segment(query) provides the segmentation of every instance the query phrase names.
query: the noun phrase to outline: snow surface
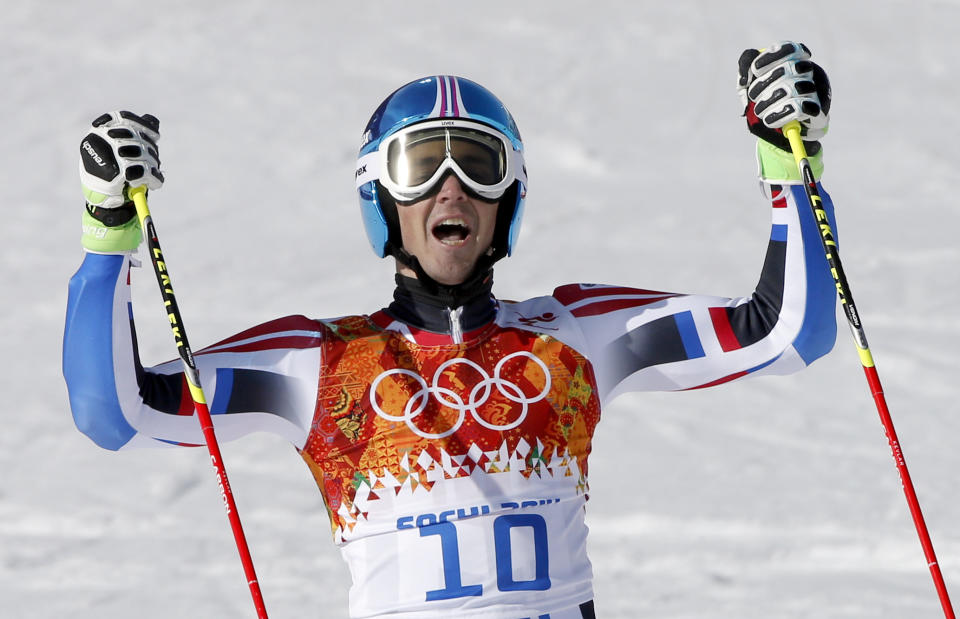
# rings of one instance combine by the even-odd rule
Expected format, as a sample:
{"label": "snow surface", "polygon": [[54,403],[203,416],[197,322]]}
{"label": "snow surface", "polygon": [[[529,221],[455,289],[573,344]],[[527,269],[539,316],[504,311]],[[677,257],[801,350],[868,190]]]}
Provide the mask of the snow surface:
{"label": "snow surface", "polygon": [[[835,103],[826,148],[826,184],[837,205],[845,263],[948,586],[960,603],[960,418],[956,401],[960,251],[955,242],[960,216],[952,191],[960,162],[956,52],[960,7],[956,0],[764,2],[606,1],[444,2],[341,3],[171,0],[161,3],[4,2],[0,23],[2,158],[0,185],[6,190],[2,252],[3,431],[0,435],[0,616],[14,618],[255,617],[207,456],[201,448],[112,453],[98,448],[72,426],[59,360],[67,280],[80,262],[77,144],[90,120],[106,110],[122,108],[160,116],[166,185],[151,203],[193,345],[198,348],[253,324],[291,312],[323,317],[379,309],[392,291],[391,263],[374,259],[363,236],[352,181],[355,151],[368,114],[391,89],[415,77],[442,72],[469,76],[496,91],[517,117],[526,142],[531,183],[523,234],[516,255],[498,268],[496,291],[504,299],[543,295],[562,282],[589,281],[732,296],[749,294],[758,275],[770,220],[755,185],[752,140],[744,128],[733,83],[740,50],[789,38],[805,41],[832,76]],[[942,615],[881,426],[843,322],[835,352],[798,376],[758,379],[693,393],[627,395],[604,411],[590,462],[592,489],[588,512],[598,614],[602,617],[713,618],[918,618]],[[271,617],[345,617],[349,576],[330,538],[328,521],[309,472],[290,445],[261,434],[222,446]],[[151,365],[175,355],[151,272],[144,268],[134,281],[142,354]]]}

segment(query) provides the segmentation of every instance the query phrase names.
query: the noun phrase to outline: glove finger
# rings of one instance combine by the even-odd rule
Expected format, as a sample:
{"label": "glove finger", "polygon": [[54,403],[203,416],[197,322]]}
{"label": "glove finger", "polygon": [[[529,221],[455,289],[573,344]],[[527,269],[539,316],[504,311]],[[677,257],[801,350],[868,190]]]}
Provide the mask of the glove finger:
{"label": "glove finger", "polygon": [[749,84],[751,76],[751,67],[754,60],[762,53],[756,49],[745,49],[742,53],[738,61],[738,85],[741,87],[745,87]]}
{"label": "glove finger", "polygon": [[776,129],[781,128],[790,121],[796,120],[805,125],[810,125],[814,120],[822,117],[822,109],[815,95],[806,97],[788,93],[784,88],[776,88],[771,94],[769,98],[760,100],[755,103],[754,112],[766,126]]}
{"label": "glove finger", "polygon": [[824,69],[815,63],[812,63],[812,79],[815,86],[818,99],[824,115],[828,115],[830,111],[832,98],[832,93],[829,79]]}
{"label": "glove finger", "polygon": [[160,121],[156,117],[151,114],[146,114],[141,117],[145,124],[155,133],[159,133],[159,127]]}
{"label": "glove finger", "polygon": [[121,110],[108,113],[102,115],[93,121],[94,128],[114,128],[125,127],[135,132],[145,139],[149,141],[155,146],[160,137],[159,130],[159,120],[154,116],[148,114],[142,117],[126,110]]}
{"label": "glove finger", "polygon": [[124,120],[139,126],[138,131],[141,136],[155,146],[160,137],[159,130],[159,120],[154,116],[150,114],[140,116],[128,111],[120,111],[119,114]]}
{"label": "glove finger", "polygon": [[811,52],[804,44],[787,41],[782,41],[765,50],[754,59],[751,65],[751,70],[755,76],[759,78],[782,64],[803,60],[808,60],[811,56]]}
{"label": "glove finger", "polygon": [[101,126],[114,119],[111,113],[104,113],[92,121],[92,126],[96,128]]}

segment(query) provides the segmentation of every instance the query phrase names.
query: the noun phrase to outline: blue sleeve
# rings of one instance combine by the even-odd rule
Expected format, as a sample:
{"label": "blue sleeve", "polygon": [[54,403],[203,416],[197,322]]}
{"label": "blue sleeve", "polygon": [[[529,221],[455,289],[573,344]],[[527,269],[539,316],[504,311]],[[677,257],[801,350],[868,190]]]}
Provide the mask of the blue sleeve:
{"label": "blue sleeve", "polygon": [[[804,323],[792,344],[807,365],[830,352],[835,343],[837,331],[836,318],[836,287],[824,252],[816,250],[822,247],[819,227],[809,206],[804,188],[801,184],[789,187],[798,206],[805,246],[811,248],[805,253],[808,266],[806,272],[808,293],[807,297]],[[818,190],[835,239],[839,243],[833,202],[826,191],[818,183]]]}
{"label": "blue sleeve", "polygon": [[62,359],[63,373],[67,384],[73,417],[78,429],[103,448],[117,450],[133,438],[137,431],[125,420],[119,400],[113,363],[113,318],[116,290],[121,273],[127,270],[127,257],[123,255],[106,255],[87,253],[80,268],[70,281]]}

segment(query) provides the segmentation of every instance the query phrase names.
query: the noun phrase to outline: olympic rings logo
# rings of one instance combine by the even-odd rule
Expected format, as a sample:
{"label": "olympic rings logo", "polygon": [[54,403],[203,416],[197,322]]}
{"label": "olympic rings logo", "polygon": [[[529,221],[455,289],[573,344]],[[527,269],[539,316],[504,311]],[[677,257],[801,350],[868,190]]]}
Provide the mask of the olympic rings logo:
{"label": "olympic rings logo", "polygon": [[[489,375],[483,367],[470,360],[462,358],[450,359],[439,366],[433,376],[431,385],[420,375],[410,370],[396,368],[382,372],[370,385],[370,404],[378,416],[389,421],[405,423],[410,430],[419,436],[429,439],[443,438],[455,432],[460,428],[468,413],[481,425],[489,429],[501,431],[512,429],[522,423],[527,414],[529,405],[544,399],[551,389],[551,377],[548,367],[540,358],[526,351],[519,351],[506,356],[499,361],[494,368],[493,376]],[[393,374],[409,377],[420,387],[407,401],[402,415],[392,415],[383,410],[377,402],[377,388],[382,381]],[[504,365],[514,358],[525,358],[537,364],[545,375],[545,384],[541,391],[531,397],[525,394],[519,385],[502,377],[501,373]],[[521,405],[520,415],[514,420],[502,425],[489,422],[480,416],[478,408],[488,401],[493,386],[503,397]],[[438,433],[427,432],[418,427],[413,420],[425,411],[431,395],[441,406],[458,412],[457,420],[450,428]],[[440,377],[446,369],[459,364],[466,365],[474,370],[483,378],[472,387],[466,402],[461,395],[448,388],[439,386]]]}

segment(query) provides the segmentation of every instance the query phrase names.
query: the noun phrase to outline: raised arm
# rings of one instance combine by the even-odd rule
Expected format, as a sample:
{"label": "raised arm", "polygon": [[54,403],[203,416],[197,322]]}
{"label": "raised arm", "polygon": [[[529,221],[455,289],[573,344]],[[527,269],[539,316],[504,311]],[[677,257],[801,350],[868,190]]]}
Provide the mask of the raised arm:
{"label": "raised arm", "polygon": [[[204,443],[179,361],[144,369],[138,357],[130,291],[130,271],[141,236],[134,208],[125,195],[130,180],[156,191],[163,185],[157,150],[159,122],[153,117],[117,112],[99,117],[81,143],[80,174],[86,202],[81,240],[85,258],[70,283],[62,362],[74,419],[79,429],[102,447],[115,450],[137,446],[194,445]],[[290,317],[261,325],[195,354],[218,435],[225,441],[255,431],[275,432],[301,447],[313,416],[319,361],[320,324],[303,317]]]}
{"label": "raised arm", "polygon": [[[836,338],[835,290],[819,240],[818,225],[808,207],[788,145],[778,129],[792,119],[800,119],[818,177],[822,172],[820,139],[826,132],[830,93],[825,73],[810,61],[809,51],[799,44],[783,43],[763,53],[749,49],[740,60],[740,84],[749,129],[758,137],[757,149],[763,192],[771,200],[772,225],[767,252],[756,289],[749,297],[729,298],[657,292],[605,286],[572,285],[558,289],[553,296],[577,319],[604,400],[623,392],[645,390],[682,390],[709,386],[751,375],[791,373],[830,351]],[[821,187],[824,206],[836,231],[831,200]]]}

